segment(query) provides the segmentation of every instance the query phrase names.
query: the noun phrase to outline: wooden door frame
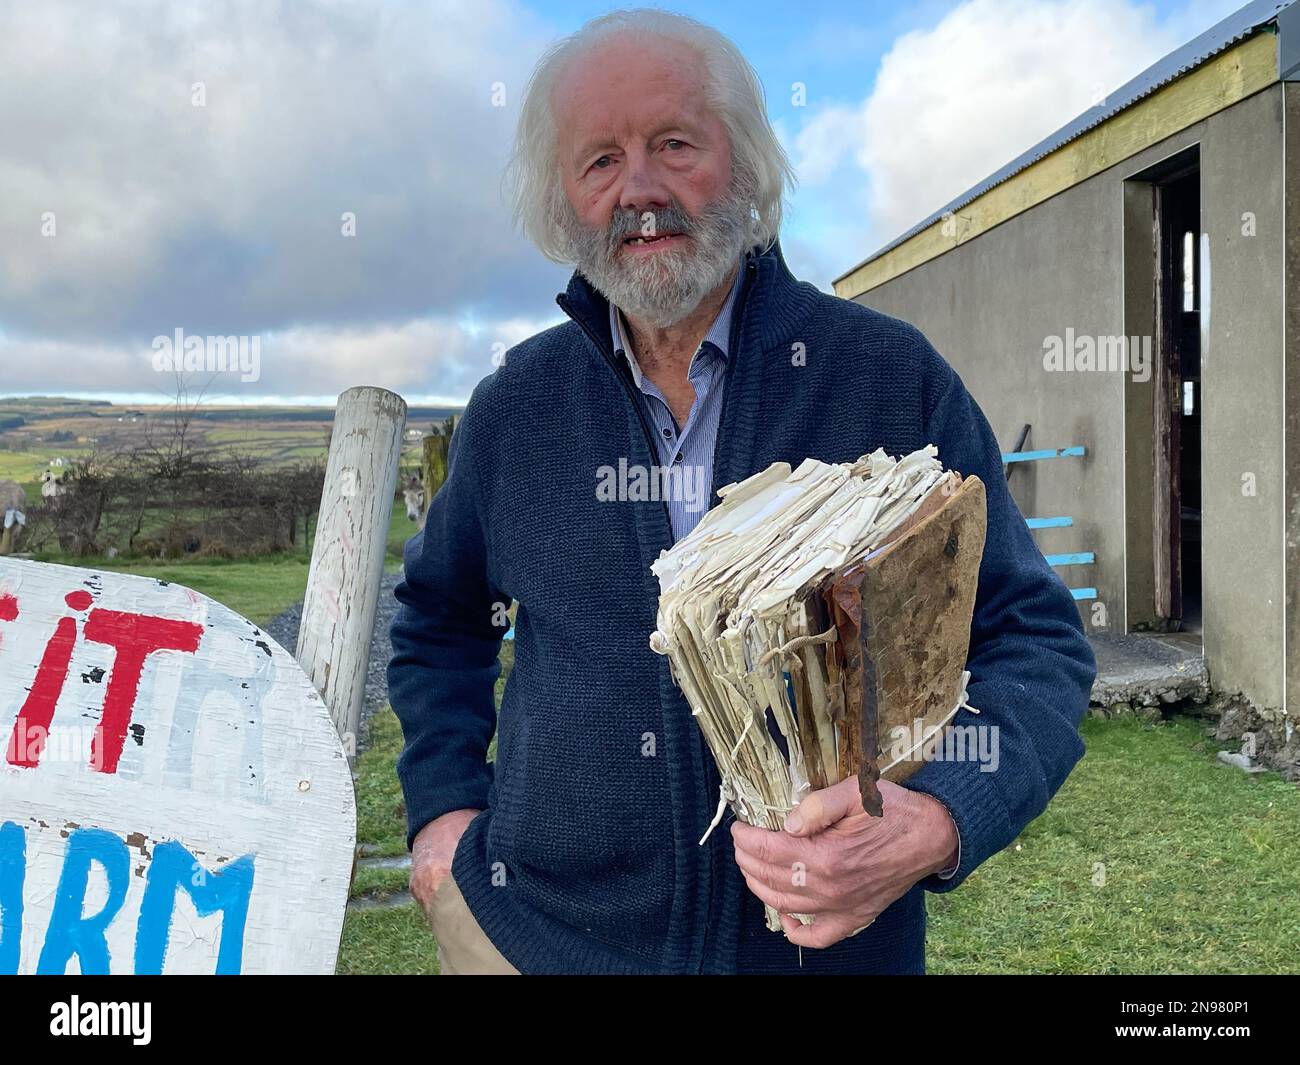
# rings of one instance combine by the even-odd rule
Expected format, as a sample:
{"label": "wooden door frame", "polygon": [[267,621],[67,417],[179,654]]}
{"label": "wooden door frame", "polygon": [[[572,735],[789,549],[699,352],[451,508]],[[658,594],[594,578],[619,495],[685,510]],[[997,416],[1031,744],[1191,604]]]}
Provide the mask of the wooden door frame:
{"label": "wooden door frame", "polygon": [[1124,628],[1128,631],[1166,631],[1175,626],[1181,614],[1181,505],[1179,499],[1180,455],[1176,411],[1181,410],[1181,375],[1174,338],[1173,300],[1181,290],[1181,272],[1165,269],[1166,264],[1176,266],[1180,259],[1173,257],[1175,236],[1165,224],[1165,188],[1200,170],[1200,143],[1195,141],[1154,164],[1128,175],[1123,181],[1124,271],[1124,334],[1139,341],[1148,336],[1152,344],[1152,374],[1143,382],[1128,374],[1124,387],[1126,452],[1125,465],[1126,560]]}
{"label": "wooden door frame", "polygon": [[1177,284],[1177,231],[1167,223],[1167,183],[1157,183],[1154,188],[1154,230],[1157,259],[1155,273],[1155,334],[1153,338],[1154,383],[1153,398],[1153,483],[1152,518],[1155,612],[1158,617],[1172,621],[1182,617],[1181,542],[1181,454],[1180,422],[1175,404],[1181,404],[1180,371],[1174,303],[1181,286]]}

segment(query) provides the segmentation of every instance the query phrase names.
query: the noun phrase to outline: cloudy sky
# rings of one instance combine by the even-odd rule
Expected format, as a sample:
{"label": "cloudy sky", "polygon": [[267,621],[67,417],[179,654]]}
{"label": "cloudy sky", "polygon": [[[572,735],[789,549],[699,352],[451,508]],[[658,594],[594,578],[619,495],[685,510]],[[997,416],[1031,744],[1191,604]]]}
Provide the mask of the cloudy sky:
{"label": "cloudy sky", "polygon": [[[220,378],[207,391],[222,402],[327,400],[352,385],[380,384],[415,402],[461,402],[492,367],[493,353],[563,318],[553,300],[568,278],[514,232],[499,187],[522,88],[543,47],[611,6],[570,0],[285,0],[0,0],[0,395],[43,393],[162,401],[174,384],[154,369],[151,346],[157,336],[258,336],[261,346],[260,379]],[[729,33],[755,65],[767,89],[770,115],[800,175],[781,242],[794,273],[828,290],[833,278],[1161,57],[1239,7],[1237,0],[918,0],[914,3],[768,0],[687,2],[672,5]],[[795,83],[805,85],[806,103],[796,107]]]}

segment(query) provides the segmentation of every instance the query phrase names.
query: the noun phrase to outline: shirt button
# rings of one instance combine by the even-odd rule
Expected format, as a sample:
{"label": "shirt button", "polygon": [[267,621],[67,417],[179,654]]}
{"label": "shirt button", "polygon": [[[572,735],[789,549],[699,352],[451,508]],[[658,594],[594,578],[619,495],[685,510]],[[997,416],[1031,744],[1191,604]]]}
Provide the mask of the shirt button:
{"label": "shirt button", "polygon": [[680,463],[683,461],[683,454],[679,452],[675,457],[675,462]]}
{"label": "shirt button", "polygon": [[672,431],[666,427],[662,429],[663,436],[667,439],[671,439],[672,435]]}

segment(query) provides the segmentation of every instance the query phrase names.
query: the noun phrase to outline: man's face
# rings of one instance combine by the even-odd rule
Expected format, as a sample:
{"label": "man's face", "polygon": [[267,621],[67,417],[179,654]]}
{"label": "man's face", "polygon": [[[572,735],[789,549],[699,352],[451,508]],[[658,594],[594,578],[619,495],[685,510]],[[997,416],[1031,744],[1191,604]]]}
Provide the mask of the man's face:
{"label": "man's face", "polygon": [[750,215],[750,197],[735,187],[729,139],[725,126],[707,102],[702,56],[684,43],[654,38],[640,41],[624,38],[608,41],[575,63],[558,81],[551,99],[558,128],[558,160],[569,212],[564,222],[582,273],[617,306],[653,325],[667,326],[685,317],[726,277],[742,249]]}

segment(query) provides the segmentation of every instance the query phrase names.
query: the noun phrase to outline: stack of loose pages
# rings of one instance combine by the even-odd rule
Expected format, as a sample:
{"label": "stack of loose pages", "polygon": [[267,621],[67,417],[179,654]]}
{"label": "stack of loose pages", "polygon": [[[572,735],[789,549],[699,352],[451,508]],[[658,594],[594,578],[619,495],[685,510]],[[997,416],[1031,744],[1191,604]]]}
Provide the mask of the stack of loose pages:
{"label": "stack of loose pages", "polygon": [[[878,778],[900,781],[920,766],[921,750],[965,702],[965,663],[985,528],[984,486],[979,480],[943,470],[932,445],[896,460],[880,450],[845,465],[806,460],[794,471],[784,462],[720,491],[721,503],[652,566],[662,589],[652,649],[666,656],[717,763],[722,783],[716,825],[727,801],[744,822],[777,830],[802,796],[856,774],[867,813],[881,814]],[[769,910],[769,926],[780,930],[779,918]]]}

